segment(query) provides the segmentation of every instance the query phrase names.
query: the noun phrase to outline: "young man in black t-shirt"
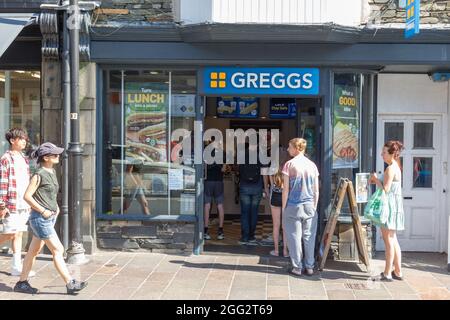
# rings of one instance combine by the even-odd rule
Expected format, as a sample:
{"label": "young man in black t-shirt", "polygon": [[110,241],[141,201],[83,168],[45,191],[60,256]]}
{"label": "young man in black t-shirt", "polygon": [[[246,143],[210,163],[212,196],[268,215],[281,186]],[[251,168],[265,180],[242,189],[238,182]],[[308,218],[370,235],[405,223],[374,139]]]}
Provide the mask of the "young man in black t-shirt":
{"label": "young man in black t-shirt", "polygon": [[[224,209],[223,205],[224,199],[224,194],[223,173],[227,170],[227,166],[224,164],[219,164],[216,163],[212,164],[208,164],[206,169],[207,171],[206,178],[204,184],[204,224],[205,228],[204,233],[204,239],[210,241],[211,237],[208,232],[209,219],[209,215],[213,199],[216,203],[219,215],[219,227],[217,239],[222,241],[224,238],[223,226],[224,220]],[[223,151],[222,154],[223,159]]]}

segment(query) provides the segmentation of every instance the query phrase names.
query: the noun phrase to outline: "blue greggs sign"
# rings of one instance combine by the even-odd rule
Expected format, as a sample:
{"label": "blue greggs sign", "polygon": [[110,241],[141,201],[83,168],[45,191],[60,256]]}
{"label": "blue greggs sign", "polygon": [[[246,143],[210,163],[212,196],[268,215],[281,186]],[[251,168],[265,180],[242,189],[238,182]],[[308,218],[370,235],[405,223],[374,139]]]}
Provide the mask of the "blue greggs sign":
{"label": "blue greggs sign", "polygon": [[306,95],[317,95],[319,92],[319,69],[315,68],[250,68],[228,67],[208,67],[203,69],[202,75],[203,77],[201,93],[207,95]]}

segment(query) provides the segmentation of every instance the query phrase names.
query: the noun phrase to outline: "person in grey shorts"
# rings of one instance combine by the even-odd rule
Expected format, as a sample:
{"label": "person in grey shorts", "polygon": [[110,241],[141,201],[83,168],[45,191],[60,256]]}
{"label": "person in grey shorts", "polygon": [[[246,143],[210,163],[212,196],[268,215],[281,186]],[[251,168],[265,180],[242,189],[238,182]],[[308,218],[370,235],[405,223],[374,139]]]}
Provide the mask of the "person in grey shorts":
{"label": "person in grey shorts", "polygon": [[29,222],[33,233],[33,237],[27,253],[24,260],[22,273],[19,280],[14,287],[14,291],[23,293],[36,294],[39,290],[32,287],[27,280],[30,271],[37,256],[45,244],[52,253],[54,264],[58,272],[65,282],[66,288],[68,294],[74,294],[86,287],[87,283],[76,280],[71,276],[63,257],[64,248],[59,239],[54,227],[57,217],[60,211],[57,201],[57,197],[59,186],[54,166],[59,163],[59,156],[65,150],[47,142],[41,145],[31,156],[38,159],[40,167],[32,177],[24,197],[25,201],[31,206],[32,210]]}
{"label": "person in grey shorts", "polygon": [[[212,163],[207,165],[207,173],[206,178],[204,184],[204,227],[205,225],[204,233],[204,239],[210,241],[211,237],[208,231],[209,221],[209,215],[213,200],[215,201],[219,215],[219,226],[217,238],[219,240],[223,240],[224,238],[223,226],[224,222],[224,208],[223,204],[224,200],[224,190],[223,175],[226,170],[228,170],[228,165],[223,164]],[[223,151],[222,154],[223,157]]]}
{"label": "person in grey shorts", "polygon": [[[295,138],[289,141],[288,153],[294,158],[285,163],[282,171],[283,175],[282,208],[284,208],[283,213],[283,226],[286,235],[289,253],[291,258],[292,268],[289,272],[294,275],[299,276],[302,274],[302,269],[305,269],[307,275],[312,275],[315,262],[314,255],[317,224],[318,217],[317,212],[317,207],[319,195],[319,173],[316,165],[305,156],[306,144],[306,140],[299,138]],[[302,250],[302,242],[304,249],[304,256]]]}

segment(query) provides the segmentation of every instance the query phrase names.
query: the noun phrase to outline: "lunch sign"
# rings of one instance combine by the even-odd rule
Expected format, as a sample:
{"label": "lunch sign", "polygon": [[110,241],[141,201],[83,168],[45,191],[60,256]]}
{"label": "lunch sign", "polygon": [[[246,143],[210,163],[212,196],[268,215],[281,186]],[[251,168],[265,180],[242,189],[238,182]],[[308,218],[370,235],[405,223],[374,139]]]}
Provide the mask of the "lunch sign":
{"label": "lunch sign", "polygon": [[319,69],[315,68],[249,68],[227,67],[208,67],[203,69],[202,75],[203,79],[202,82],[201,93],[207,95],[317,95],[319,92]]}

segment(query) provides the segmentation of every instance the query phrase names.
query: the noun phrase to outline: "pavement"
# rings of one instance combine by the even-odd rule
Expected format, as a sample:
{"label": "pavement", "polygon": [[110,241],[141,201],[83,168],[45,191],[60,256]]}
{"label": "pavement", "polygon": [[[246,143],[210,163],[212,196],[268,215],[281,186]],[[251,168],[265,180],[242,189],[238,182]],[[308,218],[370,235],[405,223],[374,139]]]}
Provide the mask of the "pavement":
{"label": "pavement", "polygon": [[[43,254],[39,255],[33,268],[37,273],[36,277],[29,279],[31,284],[41,290],[38,295],[30,295],[12,292],[12,289],[18,278],[9,275],[11,254],[0,254],[0,300],[50,300],[103,299],[138,300],[156,299],[183,300],[270,300],[274,299],[293,300],[435,300],[450,300],[450,274],[447,270],[447,255],[435,253],[403,253],[404,280],[390,283],[371,281],[364,265],[349,261],[338,261],[328,260],[323,271],[311,276],[295,277],[287,274],[288,259],[274,257],[259,251],[253,251],[234,253],[229,250],[204,253],[200,256],[136,252],[98,251],[95,255],[89,256],[90,262],[81,266],[69,266],[70,272],[76,277],[89,282],[89,286],[76,296],[65,295],[65,286],[53,265],[51,256]],[[384,252],[379,252],[371,261],[371,274],[379,274],[384,268]]]}

